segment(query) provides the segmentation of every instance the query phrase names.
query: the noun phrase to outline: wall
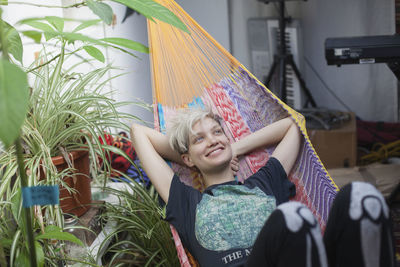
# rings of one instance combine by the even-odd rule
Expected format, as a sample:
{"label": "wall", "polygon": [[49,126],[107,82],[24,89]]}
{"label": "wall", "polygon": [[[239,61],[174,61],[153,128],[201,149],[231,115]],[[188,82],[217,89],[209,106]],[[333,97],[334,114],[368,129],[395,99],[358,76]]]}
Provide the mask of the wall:
{"label": "wall", "polygon": [[[108,56],[109,63],[115,66],[122,68],[126,74],[112,81],[112,88],[115,90],[114,97],[117,101],[143,101],[152,105],[152,94],[150,68],[150,63],[148,54],[135,52],[136,58],[127,55],[118,51],[109,49]],[[147,22],[145,16],[134,14],[127,18],[123,24],[121,22],[125,14],[125,7],[118,4],[111,4],[116,15],[117,23],[114,27],[110,27],[106,28],[105,37],[121,37],[133,40],[143,44],[148,45],[147,34]],[[152,127],[153,121],[153,115],[152,110],[147,110],[135,105],[129,105],[119,110],[138,116]],[[113,71],[112,76],[121,72]]]}
{"label": "wall", "polygon": [[[112,80],[109,84],[112,97],[118,102],[122,102],[126,101],[131,102],[144,102],[150,104],[152,103],[152,96],[150,72],[150,66],[148,54],[134,52],[136,57],[130,56],[120,51],[113,49],[103,49],[106,59],[106,63],[110,64],[120,69],[111,71],[108,77],[124,74]],[[129,17],[122,23],[126,10],[125,6],[111,2],[107,2],[112,8],[115,15],[115,24],[111,26],[103,25],[100,27],[91,27],[85,34],[99,38],[108,37],[117,37],[126,38],[147,45],[147,23],[145,17],[141,15],[134,14]],[[146,109],[134,104],[130,104],[119,108],[119,111],[135,115],[136,116],[151,126],[153,122],[153,115],[152,110]],[[78,19],[83,17],[86,19],[95,19],[97,18],[87,7],[76,9],[70,9],[64,10],[64,17]],[[76,1],[74,0],[62,0],[65,1]],[[129,124],[131,122],[125,121]]]}
{"label": "wall", "polygon": [[[394,34],[394,0],[310,0],[306,1],[290,1],[286,3],[288,14],[295,18],[300,17],[303,25],[304,55],[318,74],[329,87],[344,103],[348,107],[364,120],[397,121],[397,97],[396,80],[390,70],[384,64],[362,65],[347,65],[340,68],[333,66],[327,66],[324,54],[324,42],[326,38],[333,37],[384,34]],[[276,3],[263,4],[255,0],[178,0],[177,2],[207,31],[239,60],[245,67],[250,68],[250,61],[247,36],[247,19],[254,17],[270,17],[277,16]],[[116,65],[122,67],[127,71],[127,75],[123,76],[112,82],[112,86],[116,91],[114,95],[117,100],[133,100],[138,98],[152,104],[149,64],[148,55],[137,53],[138,59],[129,57],[118,52],[108,51],[108,60]],[[133,15],[121,25],[121,21],[125,12],[125,7],[114,3],[113,8],[117,16],[117,23],[113,28],[109,27],[99,30],[98,34],[104,34],[108,36],[119,36],[132,39],[147,44],[146,22],[143,16]],[[311,92],[319,105],[333,109],[346,110],[344,106],[332,96],[309,66],[305,64],[302,73]],[[55,9],[47,10],[31,7],[21,10],[19,5],[9,6],[5,11],[5,16],[11,23],[20,18],[14,14],[29,16],[40,16],[40,11],[62,16],[60,12]],[[152,121],[152,114],[133,105],[123,110],[142,117],[146,121]],[[25,50],[25,57],[33,58],[33,53]],[[58,4],[62,1],[48,1],[43,3]],[[33,47],[38,50],[38,46]]]}
{"label": "wall", "polygon": [[[397,121],[397,88],[395,76],[385,64],[358,65],[344,65],[339,68],[335,66],[327,66],[324,51],[324,40],[329,37],[339,37],[373,35],[389,35],[395,33],[394,10],[394,0],[354,0],[350,1],[344,0],[309,0],[301,5],[301,14],[303,25],[304,55],[315,69],[324,81],[332,90],[356,115],[365,120]],[[306,63],[304,75],[312,94],[318,103],[328,108],[344,110],[347,109],[337,101],[322,84],[310,67]]]}
{"label": "wall", "polygon": [[227,4],[227,0],[175,0],[192,18],[222,45],[225,49],[230,50],[229,37],[228,13]]}

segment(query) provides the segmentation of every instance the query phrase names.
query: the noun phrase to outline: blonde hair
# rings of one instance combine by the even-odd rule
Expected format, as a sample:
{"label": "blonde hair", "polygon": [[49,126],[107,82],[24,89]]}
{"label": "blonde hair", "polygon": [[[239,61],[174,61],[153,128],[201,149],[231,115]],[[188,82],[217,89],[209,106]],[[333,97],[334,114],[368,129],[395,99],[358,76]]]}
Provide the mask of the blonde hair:
{"label": "blonde hair", "polygon": [[169,143],[172,149],[180,154],[183,154],[187,152],[189,147],[189,136],[193,131],[193,127],[198,121],[202,120],[207,117],[211,118],[217,122],[221,125],[221,118],[217,115],[212,112],[210,108],[204,109],[197,108],[191,109],[182,109],[178,110],[175,116],[170,120],[168,125],[167,134],[169,138]]}

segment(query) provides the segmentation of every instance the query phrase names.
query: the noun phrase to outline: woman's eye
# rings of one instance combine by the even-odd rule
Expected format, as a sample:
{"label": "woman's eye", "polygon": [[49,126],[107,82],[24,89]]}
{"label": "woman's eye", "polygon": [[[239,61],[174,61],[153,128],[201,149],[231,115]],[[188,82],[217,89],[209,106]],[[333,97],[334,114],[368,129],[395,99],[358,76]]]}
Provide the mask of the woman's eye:
{"label": "woman's eye", "polygon": [[222,130],[220,128],[219,130],[215,130],[215,134],[222,134]]}
{"label": "woman's eye", "polygon": [[194,143],[197,143],[202,141],[203,139],[203,137],[199,136],[200,137],[196,137],[194,140]]}

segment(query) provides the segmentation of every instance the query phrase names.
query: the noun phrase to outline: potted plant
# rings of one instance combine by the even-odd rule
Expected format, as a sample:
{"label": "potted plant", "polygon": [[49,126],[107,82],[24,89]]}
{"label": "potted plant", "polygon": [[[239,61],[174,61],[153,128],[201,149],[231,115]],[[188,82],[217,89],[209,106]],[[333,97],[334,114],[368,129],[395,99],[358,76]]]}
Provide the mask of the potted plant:
{"label": "potted plant", "polygon": [[173,240],[171,236],[170,225],[162,218],[165,218],[165,208],[161,207],[159,201],[159,197],[152,185],[149,190],[134,181],[126,185],[126,190],[119,190],[108,187],[105,191],[110,195],[118,196],[119,203],[106,203],[106,211],[102,216],[108,221],[113,221],[115,226],[112,232],[107,235],[101,245],[106,252],[103,262],[110,266],[121,264],[125,266],[179,266],[179,261]]}

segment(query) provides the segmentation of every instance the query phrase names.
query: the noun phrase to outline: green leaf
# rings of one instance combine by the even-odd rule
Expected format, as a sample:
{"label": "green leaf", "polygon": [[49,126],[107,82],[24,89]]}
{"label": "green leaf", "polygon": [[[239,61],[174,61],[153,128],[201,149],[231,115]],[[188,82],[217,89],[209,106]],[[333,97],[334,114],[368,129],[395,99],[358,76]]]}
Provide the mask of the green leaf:
{"label": "green leaf", "polygon": [[37,235],[35,238],[35,240],[49,239],[54,239],[68,241],[75,243],[81,246],[84,246],[82,242],[82,241],[72,234],[67,232],[58,232],[54,231],[56,232],[47,232],[43,234]]}
{"label": "green leaf", "polygon": [[[30,266],[29,253],[27,252],[28,246],[26,246],[26,248],[21,249],[21,250],[16,260],[16,262],[15,266]],[[39,242],[35,241],[34,243],[35,247],[36,257],[37,266],[39,267],[43,267],[45,262],[45,257],[44,253],[43,248]]]}
{"label": "green leaf", "polygon": [[59,31],[62,32],[64,28],[64,19],[56,16],[46,16],[45,19],[46,20],[52,25]]}
{"label": "green leaf", "polygon": [[14,267],[15,266],[30,266],[30,263],[28,254],[26,250],[27,249],[22,249],[16,259]]}
{"label": "green leaf", "polygon": [[45,262],[45,258],[43,248],[39,242],[35,241],[34,243],[35,245],[36,255],[37,263],[38,267],[43,267]]}
{"label": "green leaf", "polygon": [[88,7],[91,9],[94,14],[95,14],[102,20],[107,24],[110,25],[112,22],[113,16],[113,12],[112,8],[108,5],[104,3],[91,0],[87,0],[86,2]]}
{"label": "green leaf", "polygon": [[109,46],[115,49],[119,50],[133,57],[138,58],[135,54],[132,53],[127,50],[117,46],[111,45]]}
{"label": "green leaf", "polygon": [[142,14],[149,19],[154,18],[172,25],[188,33],[190,33],[186,26],[175,14],[165,7],[157,3],[152,0],[114,0],[112,1],[120,3],[133,9]]}
{"label": "green leaf", "polygon": [[45,231],[46,233],[49,232],[61,232],[62,230],[61,228],[55,225],[48,225],[45,227]]}
{"label": "green leaf", "polygon": [[95,47],[91,46],[84,46],[83,48],[89,55],[103,63],[105,62],[105,59],[103,54],[100,50]]}
{"label": "green leaf", "polygon": [[5,36],[8,41],[8,50],[11,55],[17,60],[22,63],[23,49],[22,43],[19,34],[17,30],[9,24],[8,23],[4,21],[4,26]]}
{"label": "green leaf", "polygon": [[41,40],[42,36],[42,33],[37,31],[31,30],[27,31],[22,31],[22,34],[32,39],[37,43],[39,44]]}
{"label": "green leaf", "polygon": [[7,261],[3,246],[1,244],[1,240],[0,243],[0,266],[7,266]]}
{"label": "green leaf", "polygon": [[104,39],[100,39],[100,40],[113,44],[127,48],[144,53],[149,53],[149,51],[148,47],[140,43],[130,40],[123,38],[102,38]]}
{"label": "green leaf", "polygon": [[27,21],[23,21],[22,23],[30,26],[43,31],[46,32],[55,32],[53,28],[49,25],[45,23],[37,21],[31,20],[25,20]]}
{"label": "green leaf", "polygon": [[56,31],[49,25],[45,23],[33,20],[27,20],[22,22],[25,24],[35,28],[43,31],[46,39],[46,42],[60,34]]}
{"label": "green leaf", "polygon": [[0,140],[8,147],[16,140],[20,133],[20,129],[23,123],[27,113],[28,107],[29,93],[28,89],[27,74],[18,67],[7,61],[0,59],[0,119],[1,123],[0,132]]}
{"label": "green leaf", "polygon": [[18,220],[21,218],[19,217],[21,205],[21,190],[19,189],[13,196],[11,200],[12,204],[11,206],[12,212],[14,219],[18,222],[23,222],[23,220]]}
{"label": "green leaf", "polygon": [[78,41],[88,42],[94,44],[101,45],[105,45],[104,43],[98,40],[84,35],[79,33],[75,33],[61,32],[63,33],[58,33],[59,36],[62,37],[66,40],[71,42]]}
{"label": "green leaf", "polygon": [[2,238],[1,240],[0,238],[0,246],[2,246],[6,248],[10,248],[12,244],[12,240],[10,239],[6,239]]}
{"label": "green leaf", "polygon": [[89,21],[85,21],[79,25],[72,31],[73,33],[92,26],[97,24],[102,20],[87,20]]}

